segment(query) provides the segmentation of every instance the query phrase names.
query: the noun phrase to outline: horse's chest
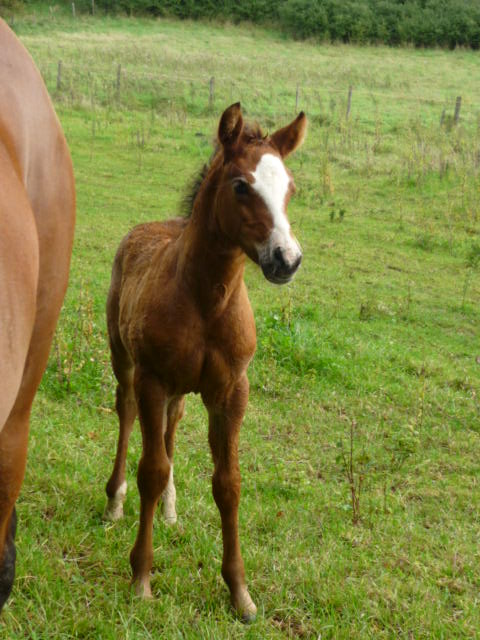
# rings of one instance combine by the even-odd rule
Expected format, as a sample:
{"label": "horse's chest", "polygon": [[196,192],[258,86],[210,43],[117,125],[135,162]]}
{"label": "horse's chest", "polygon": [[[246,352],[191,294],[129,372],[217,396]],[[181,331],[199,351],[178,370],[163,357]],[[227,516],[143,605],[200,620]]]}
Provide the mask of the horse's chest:
{"label": "horse's chest", "polygon": [[155,371],[157,376],[172,393],[201,392],[206,386],[224,387],[244,374],[254,353],[256,343],[254,323],[250,313],[233,321],[229,316],[214,323],[208,323],[192,309],[184,310],[180,313],[174,313],[171,307],[158,312],[147,321],[142,330],[137,361],[148,362],[148,366]]}
{"label": "horse's chest", "polygon": [[202,387],[209,386],[223,387],[231,385],[245,373],[254,354],[256,346],[256,335],[253,317],[249,307],[248,312],[224,323],[220,323],[210,332],[205,355],[203,374]]}
{"label": "horse's chest", "polygon": [[135,359],[142,364],[147,364],[149,369],[153,370],[164,385],[172,393],[181,394],[196,390],[203,366],[205,347],[201,330],[191,318],[181,320],[170,315],[166,314],[155,318],[154,322],[146,325],[138,342],[137,356]]}

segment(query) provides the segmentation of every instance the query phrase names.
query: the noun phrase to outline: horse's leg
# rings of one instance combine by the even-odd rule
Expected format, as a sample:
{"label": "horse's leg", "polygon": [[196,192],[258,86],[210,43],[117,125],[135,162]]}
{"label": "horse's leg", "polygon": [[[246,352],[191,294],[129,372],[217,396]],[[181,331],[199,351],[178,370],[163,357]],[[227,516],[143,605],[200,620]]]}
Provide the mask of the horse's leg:
{"label": "horse's leg", "polygon": [[185,400],[182,395],[171,400],[168,406],[167,417],[167,427],[165,435],[165,443],[167,455],[170,462],[170,473],[167,485],[162,495],[162,512],[164,519],[167,524],[173,524],[177,521],[176,506],[176,491],[173,476],[173,460],[175,432],[178,424],[184,413]]}
{"label": "horse's leg", "polygon": [[19,493],[24,476],[27,451],[29,423],[29,409],[26,413],[10,415],[0,435],[0,611],[11,592],[14,579],[16,554],[15,547],[16,518],[15,503]]}
{"label": "horse's leg", "polygon": [[39,298],[42,302],[37,308],[36,322],[30,344],[29,351],[23,373],[22,382],[14,405],[0,434],[0,610],[11,589],[15,570],[15,548],[14,541],[16,525],[15,502],[19,494],[25,471],[27,452],[30,415],[33,401],[48,359],[49,350],[64,293],[64,287],[66,283],[66,269],[59,263],[58,278],[52,282],[50,293]]}
{"label": "horse's leg", "polygon": [[214,472],[212,480],[213,495],[221,516],[223,540],[223,552],[222,575],[230,590],[233,607],[245,622],[253,621],[256,614],[256,607],[251,598],[246,586],[243,560],[240,549],[238,527],[238,512],[241,480],[238,459],[238,444],[240,428],[248,399],[249,381],[245,375],[235,387],[224,394],[220,401],[218,395],[213,402],[204,396],[204,401],[209,411],[209,439],[214,465]]}
{"label": "horse's leg", "polygon": [[150,578],[150,572],[153,562],[153,520],[156,507],[161,496],[167,485],[170,474],[170,464],[167,454],[165,443],[165,431],[167,424],[167,417],[168,399],[163,388],[156,379],[137,367],[135,373],[135,391],[142,434],[143,453],[138,466],[137,482],[140,494],[140,522],[136,540],[130,555],[130,559],[133,575],[132,579],[137,595],[144,597],[151,597]]}
{"label": "horse's leg", "polygon": [[133,368],[125,369],[120,369],[114,365],[114,369],[118,382],[116,393],[116,409],[119,421],[119,436],[115,461],[112,473],[106,485],[106,491],[108,499],[104,514],[105,519],[114,521],[123,517],[123,503],[125,499],[127,490],[127,483],[125,477],[125,469],[129,438],[131,434],[134,422],[137,414],[137,410],[133,385]]}

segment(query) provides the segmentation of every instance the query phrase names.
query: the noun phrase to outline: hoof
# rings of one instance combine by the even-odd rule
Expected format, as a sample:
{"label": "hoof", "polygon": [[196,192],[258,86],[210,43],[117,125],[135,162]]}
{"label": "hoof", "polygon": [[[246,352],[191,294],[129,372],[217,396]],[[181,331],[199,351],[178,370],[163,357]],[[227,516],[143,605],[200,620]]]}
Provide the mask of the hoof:
{"label": "hoof", "polygon": [[11,517],[5,545],[3,558],[0,564],[0,612],[2,609],[4,604],[8,598],[11,592],[14,580],[15,574],[16,552],[14,540],[15,540],[17,518],[15,508],[14,508]]}
{"label": "hoof", "polygon": [[174,525],[177,521],[177,516],[176,511],[174,506],[169,505],[165,501],[162,504],[162,514],[165,524],[168,526]]}
{"label": "hoof", "polygon": [[232,602],[233,606],[241,620],[245,624],[249,624],[253,623],[256,619],[257,612],[257,608],[251,598],[249,594],[247,589],[245,588],[236,598],[232,598]]}
{"label": "hoof", "polygon": [[117,521],[123,518],[123,504],[125,500],[126,496],[127,488],[127,483],[123,482],[113,497],[109,498],[103,515],[103,519],[107,521]]}
{"label": "hoof", "polygon": [[246,613],[242,614],[241,618],[241,622],[244,624],[251,624],[255,622],[256,618],[256,611],[253,613]]}
{"label": "hoof", "polygon": [[118,503],[112,504],[110,499],[104,511],[103,518],[104,521],[109,521],[113,522],[122,519],[124,514],[123,511],[123,503],[117,504]]}
{"label": "hoof", "polygon": [[148,600],[153,599],[152,590],[151,592],[150,582],[148,578],[142,579],[136,579],[132,580],[132,585],[135,591],[135,595],[139,597],[144,600]]}

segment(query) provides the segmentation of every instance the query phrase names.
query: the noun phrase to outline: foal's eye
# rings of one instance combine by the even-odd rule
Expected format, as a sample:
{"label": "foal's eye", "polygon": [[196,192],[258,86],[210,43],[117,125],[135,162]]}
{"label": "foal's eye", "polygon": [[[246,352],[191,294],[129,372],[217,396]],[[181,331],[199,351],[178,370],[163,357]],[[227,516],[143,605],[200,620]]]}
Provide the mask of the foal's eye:
{"label": "foal's eye", "polygon": [[234,183],[233,188],[236,194],[239,195],[246,195],[248,192],[248,185],[245,181],[239,180]]}

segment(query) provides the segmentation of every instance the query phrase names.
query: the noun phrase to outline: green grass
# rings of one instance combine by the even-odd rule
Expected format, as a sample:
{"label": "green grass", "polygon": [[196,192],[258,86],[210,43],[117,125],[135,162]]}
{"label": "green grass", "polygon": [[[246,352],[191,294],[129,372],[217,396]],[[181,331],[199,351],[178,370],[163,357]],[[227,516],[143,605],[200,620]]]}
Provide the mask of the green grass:
{"label": "green grass", "polygon": [[[480,353],[479,326],[480,276],[480,94],[478,53],[314,45],[290,42],[262,29],[129,19],[71,19],[55,10],[18,17],[15,27],[43,73],[69,141],[77,178],[78,221],[70,284],[49,366],[33,411],[27,474],[19,502],[18,565],[14,592],[2,615],[1,638],[220,638],[476,638],[479,632],[479,555]],[[300,86],[299,103],[311,120],[304,148],[288,161],[299,190],[288,211],[305,256],[294,283],[281,289],[269,284],[254,265],[248,265],[246,277],[258,327],[258,352],[250,370],[251,394],[241,439],[242,497],[240,516],[243,551],[251,594],[259,607],[258,622],[246,628],[233,618],[220,572],[221,542],[219,519],[210,491],[211,471],[205,413],[197,397],[191,397],[177,437],[176,468],[179,525],[167,530],[159,520],[155,529],[154,602],[143,603],[130,594],[128,554],[136,536],[139,502],[134,479],[141,446],[137,429],[128,456],[129,492],[123,522],[103,525],[104,489],[114,456],[117,428],[113,406],[114,388],[105,336],[104,306],[113,255],[122,236],[134,224],[177,214],[186,185],[208,156],[218,117],[225,106],[240,98],[248,114],[271,130],[294,117],[296,86]],[[348,468],[351,423],[354,427],[353,484],[360,486],[360,524],[353,525]],[[459,126],[451,123],[456,95],[463,96]],[[350,120],[345,114],[348,86],[354,85]],[[209,79],[215,76],[215,103],[209,107]],[[63,60],[62,86],[56,89],[57,63]],[[122,70],[120,91],[115,87],[119,63]]]}

